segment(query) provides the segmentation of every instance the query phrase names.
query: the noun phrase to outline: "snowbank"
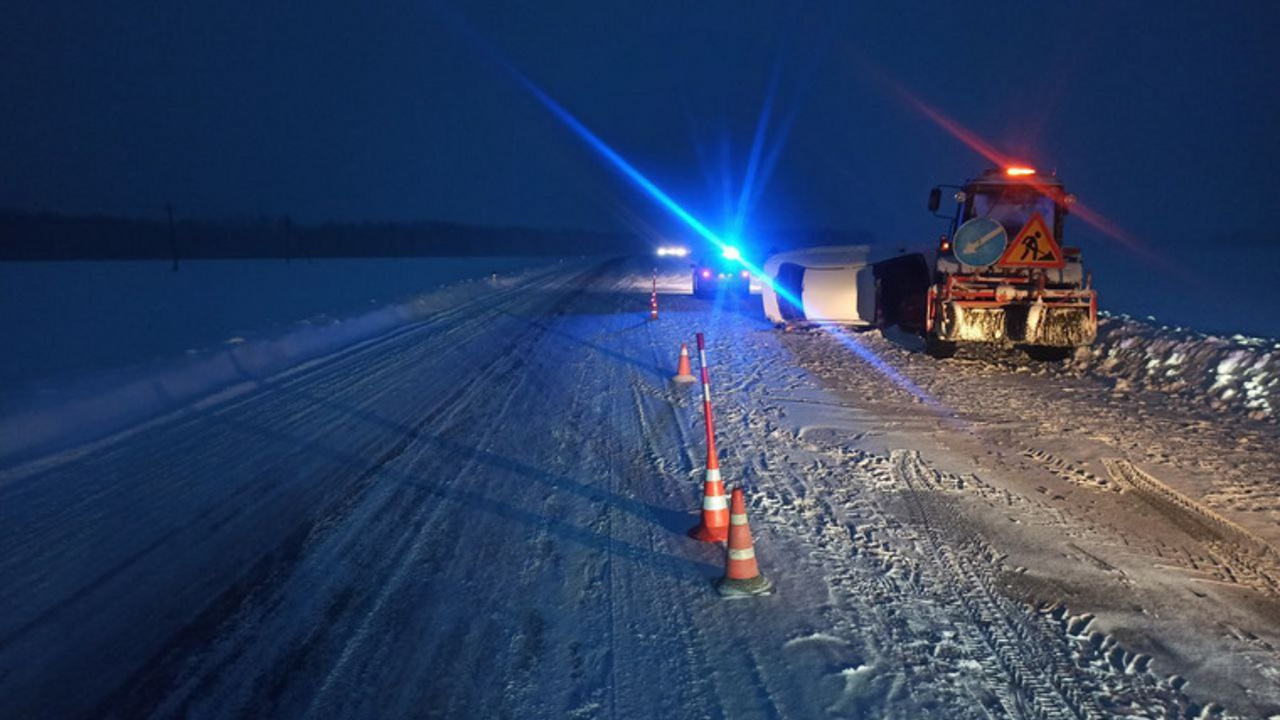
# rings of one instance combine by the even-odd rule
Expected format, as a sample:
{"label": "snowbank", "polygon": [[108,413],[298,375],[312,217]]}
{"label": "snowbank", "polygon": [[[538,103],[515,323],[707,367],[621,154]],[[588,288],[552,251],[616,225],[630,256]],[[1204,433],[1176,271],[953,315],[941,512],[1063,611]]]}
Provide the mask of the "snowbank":
{"label": "snowbank", "polygon": [[[259,308],[261,332],[232,337],[208,350],[176,352],[167,357],[124,367],[103,367],[61,380],[7,387],[0,410],[0,467],[15,464],[41,454],[98,438],[171,413],[196,411],[213,400],[221,400],[255,390],[263,381],[305,367],[307,363],[360,345],[400,328],[470,302],[484,302],[495,294],[550,272],[563,272],[564,263],[494,276],[489,268],[507,266],[500,260],[483,258],[450,267],[455,281],[440,288],[441,277],[419,279],[421,288],[437,287],[410,299],[336,317],[325,312],[277,328],[279,310],[270,300],[280,290],[265,283],[238,287],[239,295],[246,309]],[[172,304],[151,307],[148,315],[156,324],[182,328],[182,323],[166,321],[193,308]],[[350,282],[331,288],[329,295],[309,298],[312,309],[331,307],[341,295],[353,291]],[[40,362],[38,352],[16,346],[28,361]],[[38,321],[58,324],[57,316],[45,312]],[[215,292],[208,286],[194,290],[193,295]],[[377,293],[378,289],[367,287],[356,293]],[[123,331],[109,327],[105,330],[128,337]],[[127,345],[123,336],[115,341]],[[238,321],[252,323],[246,316]]]}
{"label": "snowbank", "polygon": [[1122,316],[1106,316],[1100,316],[1098,338],[1093,346],[1077,354],[1069,366],[1083,373],[1108,378],[1118,391],[1153,391],[1206,403],[1215,410],[1241,412],[1256,420],[1275,420],[1280,409],[1280,341],[1239,335],[1224,337],[1204,334],[1183,328],[1164,327]]}

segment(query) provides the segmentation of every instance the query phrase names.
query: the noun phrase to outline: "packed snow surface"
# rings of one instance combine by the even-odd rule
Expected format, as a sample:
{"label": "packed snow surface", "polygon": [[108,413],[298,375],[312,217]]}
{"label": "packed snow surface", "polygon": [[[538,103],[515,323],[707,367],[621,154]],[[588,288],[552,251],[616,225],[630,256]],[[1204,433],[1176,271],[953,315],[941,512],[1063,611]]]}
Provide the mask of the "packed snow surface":
{"label": "packed snow surface", "polygon": [[[1206,337],[1108,317],[1096,345],[1063,364],[1041,364],[997,348],[934,361],[901,332],[780,331],[764,320],[758,298],[694,300],[682,271],[659,272],[659,320],[647,320],[654,275],[648,261],[573,262],[420,296],[378,330],[207,382],[168,409],[63,448],[47,437],[0,462],[0,717],[87,718],[459,718],[1063,718],[1268,717],[1280,715],[1280,489],[1273,342]],[[757,558],[776,595],[725,602],[712,587],[725,570],[725,546],[692,541],[708,458],[700,388],[671,383],[680,346],[705,332],[719,461],[729,485],[745,487]]]}

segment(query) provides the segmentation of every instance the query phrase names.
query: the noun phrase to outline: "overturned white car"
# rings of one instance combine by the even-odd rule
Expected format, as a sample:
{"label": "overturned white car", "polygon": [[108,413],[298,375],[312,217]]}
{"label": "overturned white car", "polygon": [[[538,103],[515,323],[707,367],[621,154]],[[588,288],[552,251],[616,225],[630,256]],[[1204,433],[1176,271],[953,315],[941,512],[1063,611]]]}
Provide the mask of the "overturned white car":
{"label": "overturned white car", "polygon": [[762,294],[765,315],[774,323],[790,325],[826,323],[870,327],[898,326],[915,333],[923,329],[930,272],[925,250],[894,246],[863,245],[820,247],[784,252],[769,257],[762,267],[765,277]]}

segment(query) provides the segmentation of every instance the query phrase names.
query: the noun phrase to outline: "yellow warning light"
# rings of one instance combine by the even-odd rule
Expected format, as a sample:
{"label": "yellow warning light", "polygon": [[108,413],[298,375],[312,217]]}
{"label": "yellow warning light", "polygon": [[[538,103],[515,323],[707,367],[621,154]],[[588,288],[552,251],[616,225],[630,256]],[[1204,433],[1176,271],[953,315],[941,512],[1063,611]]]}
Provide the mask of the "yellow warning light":
{"label": "yellow warning light", "polygon": [[1027,176],[1036,174],[1035,169],[1028,167],[1016,166],[1006,168],[1006,174],[1010,176]]}

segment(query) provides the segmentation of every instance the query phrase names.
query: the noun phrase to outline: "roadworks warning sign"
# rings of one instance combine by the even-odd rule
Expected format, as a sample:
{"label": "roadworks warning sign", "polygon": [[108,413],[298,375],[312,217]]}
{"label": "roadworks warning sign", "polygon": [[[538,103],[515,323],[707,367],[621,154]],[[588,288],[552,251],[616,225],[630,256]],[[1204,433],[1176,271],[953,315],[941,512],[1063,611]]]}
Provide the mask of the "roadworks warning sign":
{"label": "roadworks warning sign", "polygon": [[1010,267],[1063,268],[1065,262],[1062,250],[1040,214],[1034,213],[1012,242],[1007,247],[997,262],[997,266]]}

